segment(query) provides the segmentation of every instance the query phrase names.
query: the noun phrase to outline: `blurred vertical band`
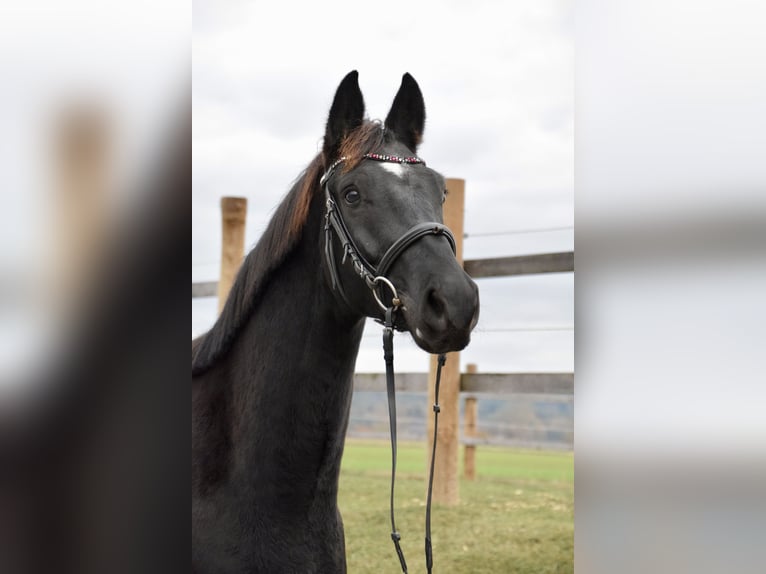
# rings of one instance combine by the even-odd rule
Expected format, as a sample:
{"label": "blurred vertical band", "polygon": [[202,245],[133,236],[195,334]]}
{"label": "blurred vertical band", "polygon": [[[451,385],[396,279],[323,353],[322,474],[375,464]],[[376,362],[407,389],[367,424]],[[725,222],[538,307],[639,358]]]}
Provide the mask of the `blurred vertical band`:
{"label": "blurred vertical band", "polygon": [[189,394],[180,391],[187,371],[181,368],[188,328],[179,289],[189,281],[186,272],[191,186],[191,113],[189,61],[190,5],[173,2],[155,6],[81,2],[14,3],[0,7],[0,74],[4,85],[0,103],[0,231],[0,493],[0,572],[14,574],[38,573],[168,572],[188,569],[187,512]]}
{"label": "blurred vertical band", "polygon": [[576,87],[576,394],[575,441],[576,463],[575,571],[594,573],[673,572],[760,572],[766,559],[766,429],[763,354],[766,342],[766,111],[766,76],[761,55],[766,49],[760,24],[765,16],[762,5],[748,1],[594,2],[577,2]]}

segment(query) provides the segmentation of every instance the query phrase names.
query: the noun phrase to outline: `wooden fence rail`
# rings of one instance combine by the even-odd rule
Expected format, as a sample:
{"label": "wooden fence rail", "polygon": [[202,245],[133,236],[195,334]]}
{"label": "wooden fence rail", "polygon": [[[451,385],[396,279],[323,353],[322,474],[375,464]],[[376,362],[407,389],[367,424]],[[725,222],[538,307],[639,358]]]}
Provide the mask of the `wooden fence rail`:
{"label": "wooden fence rail", "polygon": [[574,251],[562,252],[485,259],[465,260],[464,265],[465,271],[472,277],[476,279],[493,277],[564,272],[570,272],[574,270]]}
{"label": "wooden fence rail", "polygon": [[[574,251],[569,252],[547,253],[532,255],[505,257],[498,258],[466,260],[463,265],[467,273],[475,279],[505,276],[514,276],[530,274],[536,274],[570,272],[574,270]],[[218,282],[214,281],[192,282],[192,298],[209,297],[216,296]]]}
{"label": "wooden fence rail", "polygon": [[[476,450],[479,445],[492,444],[492,440],[478,432],[478,401],[482,395],[522,395],[530,398],[537,397],[543,401],[572,401],[574,391],[574,373],[479,373],[475,364],[468,364],[465,373],[460,374],[459,390],[465,397],[462,437],[458,440],[463,446],[463,477],[468,480],[476,480]],[[534,448],[571,448],[573,437],[573,428],[528,426],[515,424],[490,423],[481,425],[486,433],[490,427],[504,436],[506,441],[511,437],[512,444]],[[398,392],[428,393],[429,375],[425,373],[397,373],[396,388]],[[354,392],[386,392],[385,374],[380,373],[356,373],[354,377]],[[384,436],[380,429],[388,422],[387,417],[364,417],[354,419],[371,425],[372,434],[363,436]],[[426,426],[426,420],[399,417],[398,422],[406,427],[415,424],[418,428]],[[550,433],[561,435],[551,443]],[[427,431],[424,427],[418,433]]]}
{"label": "wooden fence rail", "polygon": [[218,281],[206,281],[202,282],[192,282],[192,298],[214,297],[218,295],[217,294]]}
{"label": "wooden fence rail", "polygon": [[[561,394],[566,395],[574,393],[574,373],[462,373],[460,381],[460,392],[496,394]],[[424,393],[428,391],[428,373],[396,373],[396,391],[401,392],[411,392]],[[354,391],[386,391],[385,373],[355,373],[354,378]]]}

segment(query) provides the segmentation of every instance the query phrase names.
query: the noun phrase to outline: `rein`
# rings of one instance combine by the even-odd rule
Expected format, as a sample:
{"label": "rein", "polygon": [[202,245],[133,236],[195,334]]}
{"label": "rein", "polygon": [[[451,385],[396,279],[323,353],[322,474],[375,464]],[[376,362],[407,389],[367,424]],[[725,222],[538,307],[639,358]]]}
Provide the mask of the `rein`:
{"label": "rein", "polygon": [[[418,240],[428,235],[442,235],[446,237],[453,251],[456,251],[455,238],[445,225],[435,222],[423,222],[412,227],[391,245],[381,258],[377,266],[370,264],[364,257],[354,242],[329,188],[329,182],[336,168],[347,159],[342,156],[330,166],[320,180],[320,185],[324,187],[326,203],[325,226],[325,254],[330,272],[333,289],[338,291],[344,301],[350,304],[340,280],[333,249],[332,231],[338,236],[343,248],[342,265],[349,259],[356,273],[364,280],[384,314],[383,343],[388,403],[392,459],[390,505],[391,537],[404,574],[408,572],[405,558],[400,544],[401,536],[396,528],[394,513],[394,493],[397,457],[397,438],[393,342],[395,315],[401,304],[396,289],[386,275],[397,258],[410,246]],[[438,365],[435,385],[433,449],[429,474],[425,526],[425,552],[427,572],[431,574],[433,565],[431,532],[431,504],[435,461],[439,407],[438,401],[441,371],[447,357],[441,353],[438,357]],[[406,164],[426,164],[419,157],[403,157],[372,153],[367,153],[362,158],[376,161]],[[391,305],[383,304],[383,284],[392,292]]]}
{"label": "rein", "polygon": [[[386,312],[383,333],[384,360],[386,365],[386,379],[389,413],[389,419],[392,455],[392,468],[390,498],[390,505],[391,537],[404,574],[408,572],[405,558],[400,545],[401,536],[396,529],[394,514],[394,491],[397,455],[397,438],[395,388],[395,378],[393,362],[393,339],[394,333],[393,320],[396,307],[389,307]],[[440,409],[438,402],[441,372],[446,360],[445,353],[438,355],[433,409],[434,413],[434,424],[433,447],[428,484],[425,525],[425,553],[427,570],[428,574],[432,572],[433,562],[431,532],[431,507],[437,438],[438,420]]]}

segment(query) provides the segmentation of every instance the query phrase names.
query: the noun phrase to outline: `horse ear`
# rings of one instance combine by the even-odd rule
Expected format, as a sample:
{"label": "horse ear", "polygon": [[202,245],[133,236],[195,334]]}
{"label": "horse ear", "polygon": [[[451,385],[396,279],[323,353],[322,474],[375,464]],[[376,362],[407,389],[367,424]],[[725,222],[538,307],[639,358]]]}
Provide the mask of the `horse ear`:
{"label": "horse ear", "polygon": [[405,73],[402,79],[401,85],[396,95],[391,108],[385,121],[385,127],[394,132],[398,139],[414,152],[415,152],[422,139],[425,121],[425,106],[422,94],[416,81],[409,73]]}
{"label": "horse ear", "polygon": [[365,110],[364,100],[358,82],[358,73],[355,69],[344,77],[337,90],[330,111],[326,127],[323,150],[326,158],[333,159],[337,154],[343,139],[348,133],[362,124]]}

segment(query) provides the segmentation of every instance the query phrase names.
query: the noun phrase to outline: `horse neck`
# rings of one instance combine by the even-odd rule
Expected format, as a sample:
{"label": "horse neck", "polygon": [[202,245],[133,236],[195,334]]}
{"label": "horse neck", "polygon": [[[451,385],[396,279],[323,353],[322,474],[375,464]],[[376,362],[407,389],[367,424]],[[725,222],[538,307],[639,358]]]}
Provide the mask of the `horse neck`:
{"label": "horse neck", "polygon": [[232,405],[237,409],[232,437],[235,450],[234,472],[249,483],[257,482],[265,501],[270,496],[287,497],[299,504],[301,497],[310,500],[320,491],[336,496],[338,474],[347,425],[353,384],[353,372],[364,323],[363,317],[346,312],[331,290],[323,270],[320,234],[321,202],[314,202],[302,240],[274,274],[257,309],[244,329],[231,362],[234,368]]}

